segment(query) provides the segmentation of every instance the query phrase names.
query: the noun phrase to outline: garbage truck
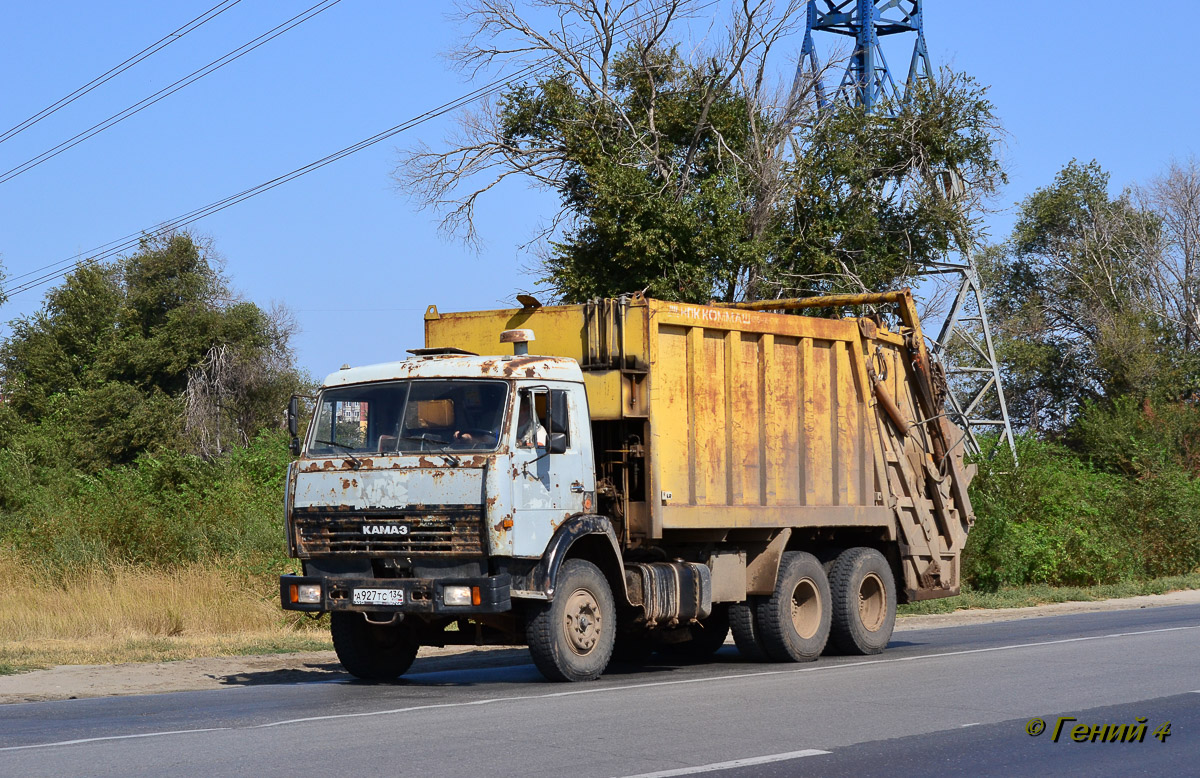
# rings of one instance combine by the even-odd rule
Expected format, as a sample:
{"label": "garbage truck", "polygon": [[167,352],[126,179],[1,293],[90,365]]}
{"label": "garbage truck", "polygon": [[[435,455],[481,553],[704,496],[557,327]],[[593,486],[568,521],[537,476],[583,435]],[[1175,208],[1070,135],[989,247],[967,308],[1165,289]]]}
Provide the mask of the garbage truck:
{"label": "garbage truck", "polygon": [[572,305],[543,305],[524,295],[521,308],[451,313],[430,306],[425,315],[425,345],[403,361],[337,370],[323,382],[301,441],[298,397],[287,409],[295,459],[287,474],[285,505],[288,552],[303,569],[279,578],[283,609],[329,615],[334,648],[346,671],[363,680],[390,681],[407,671],[422,645],[527,645],[536,668],[553,681],[597,679],[616,655],[632,661],[655,652],[681,658],[710,656],[731,636],[747,661],[803,663],[826,653],[874,654],[883,650],[892,636],[897,604],[958,594],[961,552],[974,518],[966,489],[974,469],[963,461],[963,433],[942,413],[945,380],[927,352],[912,295],[906,290],[702,306],[632,295]]}

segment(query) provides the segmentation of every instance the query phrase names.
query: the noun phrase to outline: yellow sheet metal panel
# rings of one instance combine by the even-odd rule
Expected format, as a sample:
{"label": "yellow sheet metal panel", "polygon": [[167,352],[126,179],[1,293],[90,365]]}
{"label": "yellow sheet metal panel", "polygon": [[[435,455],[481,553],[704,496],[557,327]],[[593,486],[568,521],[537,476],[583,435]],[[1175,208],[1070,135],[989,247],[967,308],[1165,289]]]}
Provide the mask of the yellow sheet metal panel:
{"label": "yellow sheet metal panel", "polygon": [[721,529],[850,526],[891,528],[895,522],[894,511],[884,506],[817,506],[797,508],[793,507],[751,506],[710,506],[668,505],[661,508],[663,527],[667,529]]}
{"label": "yellow sheet metal panel", "polygon": [[[656,341],[655,365],[675,365],[674,369],[655,370],[651,375],[653,416],[651,425],[652,495],[665,490],[672,492],[670,502],[693,502],[690,492],[690,457],[692,424],[689,403],[688,380],[686,367],[688,360],[688,329],[683,327],[661,326]],[[652,498],[653,505],[661,501]]]}
{"label": "yellow sheet metal panel", "polygon": [[836,396],[840,400],[834,426],[837,442],[835,450],[835,478],[834,501],[837,505],[862,504],[862,493],[860,481],[860,462],[864,460],[865,452],[861,450],[859,438],[859,417],[862,400],[857,391],[851,370],[849,350],[845,344],[838,344],[834,346],[836,383]]}
{"label": "yellow sheet metal panel", "polygon": [[771,336],[773,340],[772,358],[768,366],[766,413],[768,419],[766,436],[767,446],[766,462],[769,505],[802,505],[803,490],[801,444],[802,427],[800,414],[796,411],[801,405],[800,339],[783,336]]}
{"label": "yellow sheet metal panel", "polygon": [[[868,432],[872,397],[861,377],[864,348],[857,321],[779,314],[639,299],[622,307],[615,301],[578,305],[456,313],[428,313],[426,319],[426,347],[455,347],[483,354],[506,354],[510,347],[498,341],[503,329],[527,328],[536,332],[530,353],[573,357],[584,365],[589,403],[594,420],[649,417],[651,437],[648,442],[652,527],[663,528],[662,506],[815,508],[876,505],[876,450]],[[914,400],[896,344],[883,344],[889,386],[906,414],[915,419]],[[616,366],[617,355],[624,353],[627,372],[596,367]],[[673,525],[686,521],[676,515]]]}
{"label": "yellow sheet metal panel", "polygon": [[761,362],[760,345],[762,334],[744,333],[732,333],[729,343],[732,347],[731,360],[734,366],[728,405],[731,422],[728,426],[728,439],[732,461],[730,491],[730,503],[746,505],[762,504],[762,491],[760,483],[762,472],[762,426],[765,421],[760,394]]}
{"label": "yellow sheet metal panel", "polygon": [[583,374],[591,419],[595,421],[606,420],[617,420],[623,418],[623,398],[621,374],[617,371],[609,370],[607,371],[588,371]]}
{"label": "yellow sheet metal panel", "polygon": [[804,407],[806,439],[806,454],[809,464],[811,477],[807,484],[807,505],[833,505],[833,434],[836,427],[836,404],[833,369],[834,354],[832,341],[814,340],[811,344],[805,371],[806,375],[806,403]]}
{"label": "yellow sheet metal panel", "polygon": [[571,357],[581,361],[586,349],[586,334],[584,326],[583,306],[550,306],[533,309],[508,309],[485,311],[442,313],[427,312],[425,323],[426,348],[455,347],[483,355],[504,355],[513,353],[513,345],[500,343],[500,333],[508,329],[534,329],[536,340],[528,345],[531,354]]}
{"label": "yellow sheet metal panel", "polygon": [[[657,490],[670,493],[673,499],[654,505],[663,514],[658,524],[665,528],[690,526],[685,516],[694,515],[695,527],[708,526],[720,512],[688,512],[683,507],[776,507],[783,508],[876,507],[875,451],[868,433],[869,398],[862,378],[863,343],[856,321],[771,314],[650,301],[651,339],[657,337],[657,349],[651,369],[651,425],[655,442]],[[777,514],[753,512],[771,526],[786,525],[787,509]],[[687,426],[679,427],[685,403]]]}

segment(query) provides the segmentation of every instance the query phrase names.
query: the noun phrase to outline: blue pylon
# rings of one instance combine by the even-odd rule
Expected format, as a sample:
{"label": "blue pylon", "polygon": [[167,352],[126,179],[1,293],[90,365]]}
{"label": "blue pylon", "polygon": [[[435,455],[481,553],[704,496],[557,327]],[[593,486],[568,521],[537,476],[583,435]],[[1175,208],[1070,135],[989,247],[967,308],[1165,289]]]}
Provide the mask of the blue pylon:
{"label": "blue pylon", "polygon": [[[922,0],[809,0],[807,11],[806,29],[797,71],[797,82],[802,81],[805,64],[811,69],[818,104],[822,109],[832,101],[842,100],[872,113],[882,108],[891,112],[906,102],[913,85],[919,80],[933,78],[922,24]],[[837,88],[831,97],[825,87],[813,39],[813,31],[824,31],[855,38],[854,49]],[[915,32],[915,41],[907,75],[901,87],[897,85],[880,42],[883,36]]]}
{"label": "blue pylon", "polygon": [[[809,0],[805,33],[793,88],[793,95],[803,94],[803,87],[810,86],[820,111],[842,103],[884,116],[893,116],[907,103],[916,84],[933,78],[923,30],[922,0]],[[940,364],[948,379],[945,408],[947,415],[964,430],[963,446],[972,454],[982,453],[977,431],[995,431],[1009,447],[1016,463],[1015,442],[1003,387],[1001,366],[996,356],[980,278],[970,242],[958,239],[958,257],[947,257],[924,268],[917,276],[949,275],[958,291],[936,341],[931,344],[930,355]],[[854,48],[836,90],[830,95],[823,82],[823,73],[813,40],[814,30],[854,37]],[[916,34],[907,74],[901,86],[896,83],[880,42],[881,37],[906,33]],[[947,197],[960,197],[963,183],[956,170],[934,172],[945,185]]]}

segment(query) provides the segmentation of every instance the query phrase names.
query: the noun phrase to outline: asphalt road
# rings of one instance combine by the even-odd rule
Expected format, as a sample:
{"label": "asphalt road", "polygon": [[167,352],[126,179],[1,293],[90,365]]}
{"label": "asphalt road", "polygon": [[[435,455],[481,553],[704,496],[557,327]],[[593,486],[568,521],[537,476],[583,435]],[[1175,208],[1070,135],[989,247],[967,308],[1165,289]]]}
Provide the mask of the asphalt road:
{"label": "asphalt road", "polygon": [[[10,705],[0,708],[0,775],[325,775],[338,773],[371,775],[606,776],[710,774],[724,776],[993,774],[1191,774],[1200,748],[1200,605],[1063,616],[905,632],[878,658],[827,657],[807,665],[747,664],[727,645],[710,664],[615,666],[598,682],[573,686],[545,683],[521,650],[417,662],[410,676],[397,685],[373,686],[350,681],[231,688],[209,691]],[[1073,726],[1134,725],[1145,719],[1143,742],[1073,742]],[[1046,721],[1046,730],[1035,738],[1026,733],[1027,723],[1036,716]],[[1172,731],[1162,742],[1152,733],[1168,720]],[[1060,716],[1066,720],[1056,743],[1052,738]]]}

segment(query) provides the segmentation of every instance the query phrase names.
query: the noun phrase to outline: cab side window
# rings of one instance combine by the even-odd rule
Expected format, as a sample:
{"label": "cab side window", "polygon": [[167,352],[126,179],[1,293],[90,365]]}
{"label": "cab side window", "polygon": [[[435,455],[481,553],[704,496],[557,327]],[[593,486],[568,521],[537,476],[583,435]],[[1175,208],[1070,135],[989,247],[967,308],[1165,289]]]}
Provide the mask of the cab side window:
{"label": "cab side window", "polygon": [[566,437],[566,448],[570,449],[570,428],[568,412],[567,394],[566,390],[551,390],[550,394],[549,427],[549,432],[553,434],[560,433]]}
{"label": "cab side window", "polygon": [[518,411],[517,430],[517,445],[521,448],[545,447],[551,433],[560,433],[566,436],[569,449],[569,424],[567,394],[566,390],[530,390],[522,392]]}

